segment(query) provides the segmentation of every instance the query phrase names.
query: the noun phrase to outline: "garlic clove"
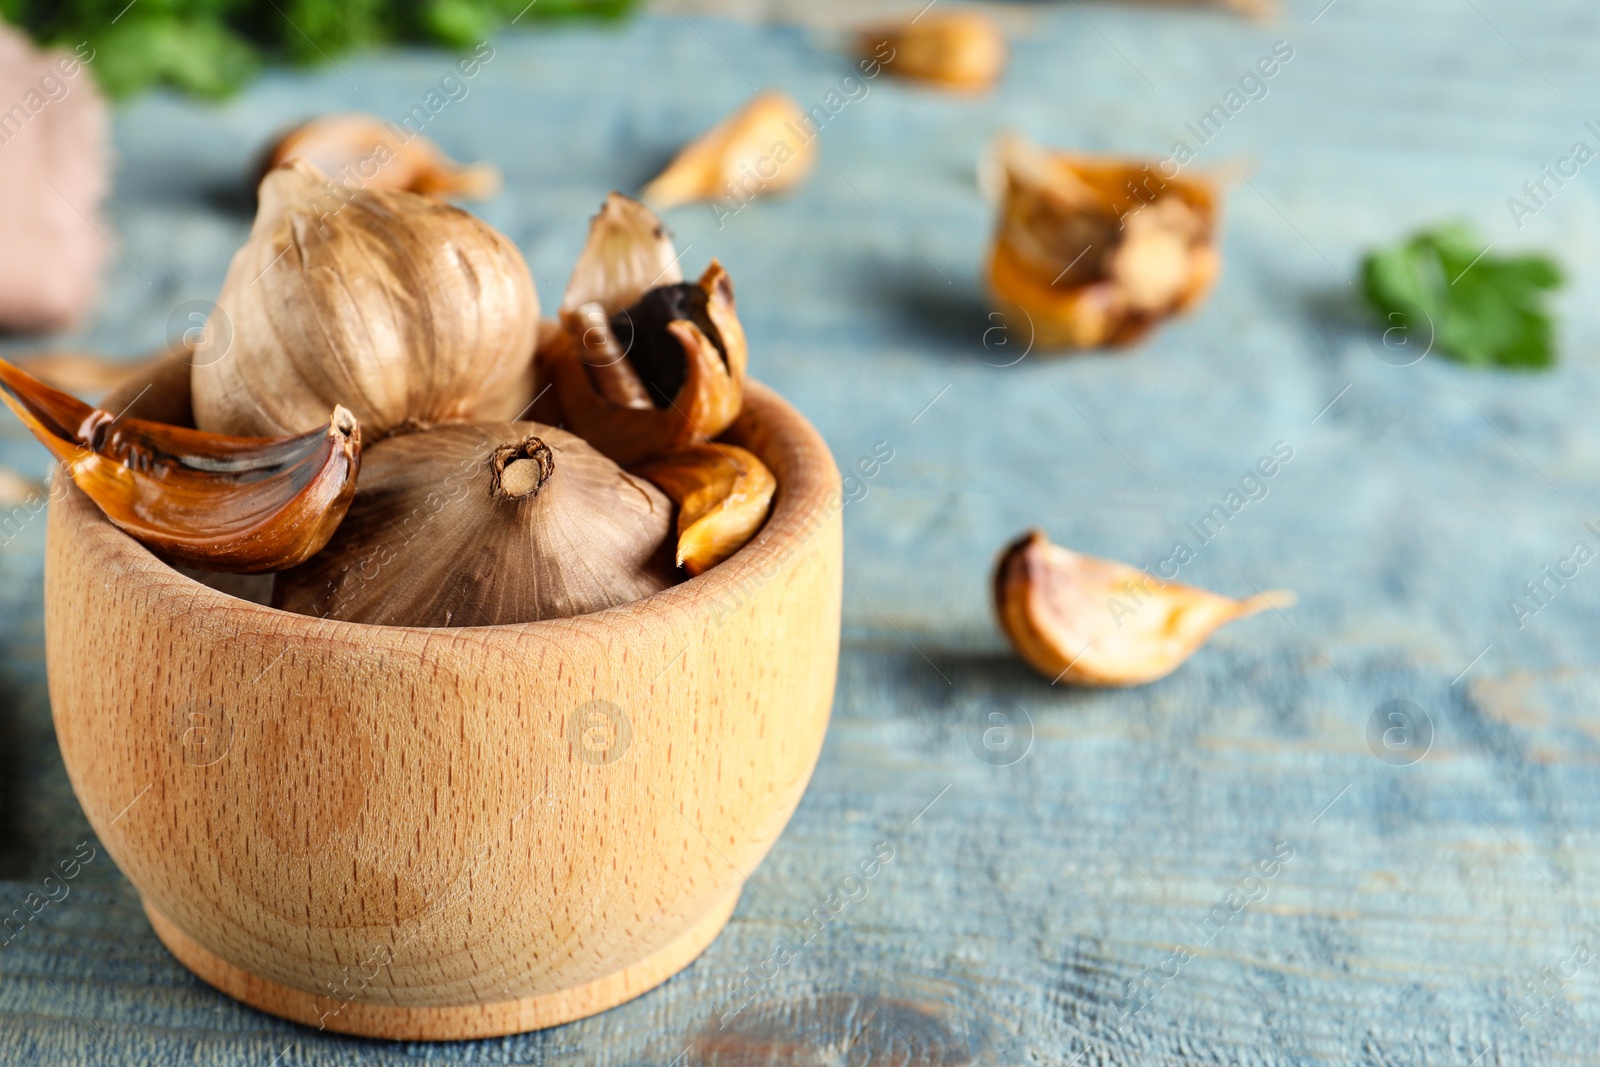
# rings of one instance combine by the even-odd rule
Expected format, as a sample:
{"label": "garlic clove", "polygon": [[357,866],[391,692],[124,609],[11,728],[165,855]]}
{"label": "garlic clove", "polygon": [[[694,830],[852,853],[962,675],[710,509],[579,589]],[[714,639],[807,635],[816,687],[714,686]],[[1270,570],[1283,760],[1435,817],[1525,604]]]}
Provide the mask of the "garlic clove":
{"label": "garlic clove", "polygon": [[642,190],[639,198],[660,211],[691,202],[727,198],[742,202],[756,195],[767,195],[791,188],[807,178],[816,165],[815,124],[792,98],[775,91],[762,92],[681,150],[668,167]]}
{"label": "garlic clove", "polygon": [[181,562],[210,571],[254,573],[291,567],[314,555],[331,537],[353,499],[360,462],[361,433],[350,411],[336,406],[325,426],[297,436],[273,439],[229,437],[140,419],[115,417],[53,389],[0,359],[0,397],[57,459],[70,477],[116,526],[151,548]]}
{"label": "garlic clove", "polygon": [[317,117],[286,132],[267,151],[261,174],[302,159],[347,188],[399,190],[428,196],[479,199],[491,197],[500,190],[501,180],[497,168],[486,164],[467,166],[450,159],[432,140],[367,114],[351,112]]}
{"label": "garlic clove", "polygon": [[597,302],[607,316],[635,303],[651,288],[682,283],[683,275],[670,233],[655,213],[642,203],[613,191],[591,221],[587,239],[570,279],[560,308],[564,317],[585,305]]}
{"label": "garlic clove", "polygon": [[656,484],[678,505],[676,563],[693,577],[732,556],[758,533],[764,523],[777,485],[770,470],[751,452],[733,445],[709,443],[687,447],[634,467],[634,472]]}
{"label": "garlic clove", "polygon": [[[734,303],[731,280],[715,260],[697,282],[657,287],[601,324],[590,323],[587,341],[573,336],[570,324],[565,342],[540,355],[565,425],[617,462],[627,465],[715,437],[734,421],[742,407],[747,348]],[[624,358],[596,354],[622,351]]]}
{"label": "garlic clove", "polygon": [[302,566],[276,576],[273,604],[290,611],[343,621],[424,627],[498,625],[572,616],[628,604],[676,582],[670,549],[671,502],[649,482],[627,473],[571,433],[534,423],[452,424],[387,439],[372,446],[364,460],[361,485],[344,523],[324,550]]}
{"label": "garlic clove", "polygon": [[1003,73],[1007,60],[1006,39],[992,18],[979,11],[935,11],[926,9],[914,19],[867,28],[859,36],[859,53],[864,61],[880,63],[883,70],[895,76],[927,82],[950,89],[974,91],[991,88]]}
{"label": "garlic clove", "polygon": [[1278,14],[1280,9],[1279,0],[1147,0],[1147,2],[1161,6],[1207,8],[1226,10],[1252,18],[1262,19]]}
{"label": "garlic clove", "polygon": [[1000,625],[1021,657],[1047,678],[1087,686],[1123,686],[1143,684],[1164,677],[1192,655],[1221,625],[1271,607],[1287,607],[1295,601],[1292,592],[1274,590],[1238,601],[1197,588],[1163,581],[1124,563],[1082,555],[1051,543],[1036,529],[1011,544],[1000,555],[992,583]]}
{"label": "garlic clove", "polygon": [[1221,267],[1216,247],[1217,193],[1209,181],[1192,178],[1161,179],[1149,165],[1127,160],[1083,157],[1047,152],[1019,137],[1002,138],[994,154],[994,167],[1001,175],[1000,219],[988,266],[990,288],[1002,313],[1030,324],[1030,334],[1041,348],[1129,345],[1171,315],[1195,306],[1208,293]]}
{"label": "garlic clove", "polygon": [[216,357],[195,363],[190,384],[198,427],[220,433],[264,436],[303,432],[323,422],[334,403],[347,405],[375,440],[404,426],[478,418],[503,406],[506,397],[521,387],[535,349],[539,303],[527,265],[514,245],[480,220],[440,201],[406,192],[344,189],[329,182],[310,164],[300,160],[270,173],[261,184],[258,213],[248,241],[233,258],[213,318],[228,323],[231,341]]}
{"label": "garlic clove", "polygon": [[[748,368],[748,348],[747,339],[737,314],[732,280],[718,260],[713,259],[697,282],[703,296],[704,313],[711,326],[709,333],[717,339],[719,349],[723,354],[729,377],[741,386]],[[739,413],[737,404],[727,419],[728,424]]]}
{"label": "garlic clove", "polygon": [[1108,273],[1124,293],[1130,306],[1141,312],[1153,313],[1175,305],[1190,284],[1192,247],[1202,228],[1198,214],[1179,199],[1168,196],[1126,217],[1124,236],[1108,264]]}

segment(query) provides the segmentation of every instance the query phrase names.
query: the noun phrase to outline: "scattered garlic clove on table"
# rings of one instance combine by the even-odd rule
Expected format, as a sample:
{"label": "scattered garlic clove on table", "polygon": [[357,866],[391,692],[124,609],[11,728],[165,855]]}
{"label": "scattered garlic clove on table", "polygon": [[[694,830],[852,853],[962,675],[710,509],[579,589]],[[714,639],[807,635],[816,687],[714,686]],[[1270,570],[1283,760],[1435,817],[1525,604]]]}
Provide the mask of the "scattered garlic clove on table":
{"label": "scattered garlic clove on table", "polygon": [[636,466],[634,472],[656,484],[679,506],[676,563],[693,577],[729,558],[753,538],[765,522],[777,483],[770,470],[751,452],[728,444],[708,443],[688,447]]}
{"label": "scattered garlic clove on table", "polygon": [[643,188],[639,198],[659,211],[697,201],[724,200],[742,203],[758,195],[767,195],[791,188],[809,176],[816,163],[815,124],[792,98],[774,91],[762,92],[681,150],[664,171]]}
{"label": "scattered garlic clove on table", "polygon": [[1260,19],[1276,15],[1280,10],[1279,0],[1146,0],[1146,2],[1160,6],[1207,8],[1226,10],[1249,17]]}
{"label": "scattered garlic clove on table", "polygon": [[395,190],[442,198],[484,199],[496,195],[502,183],[498,169],[489,164],[463,165],[451,159],[430,139],[364,113],[354,112],[320,116],[283,133],[267,151],[260,175],[302,159],[346,187]]}
{"label": "scattered garlic clove on table", "polygon": [[1048,679],[1086,686],[1125,686],[1149,683],[1165,676],[1191,656],[1220,626],[1271,607],[1288,607],[1296,599],[1289,591],[1272,591],[1238,601],[1194,587],[1165,581],[1124,563],[1087,556],[1050,543],[1042,532],[1034,529],[1005,548],[1000,555],[992,583],[999,623],[1020,656]]}
{"label": "scattered garlic clove on table", "polygon": [[138,419],[116,417],[43,384],[0,359],[0,397],[60,462],[67,474],[116,526],[151,548],[184,563],[215,572],[255,573],[291,567],[311,557],[328,542],[354,497],[361,452],[361,430],[350,411],[335,406],[326,426],[299,435],[279,438],[231,437]]}
{"label": "scattered garlic clove on table", "polygon": [[1004,72],[1009,51],[1003,34],[990,15],[974,10],[944,11],[926,9],[913,19],[870,27],[859,33],[858,52],[864,63],[875,63],[892,76],[925,82],[949,89],[979,91],[992,87]]}
{"label": "scattered garlic clove on table", "polygon": [[1052,153],[1020,138],[1008,135],[997,144],[991,168],[1000,199],[999,221],[988,265],[989,285],[999,309],[1042,348],[1083,348],[1130,345],[1164,320],[1196,305],[1209,291],[1222,266],[1215,246],[1219,195],[1209,180],[1162,175],[1139,161]]}

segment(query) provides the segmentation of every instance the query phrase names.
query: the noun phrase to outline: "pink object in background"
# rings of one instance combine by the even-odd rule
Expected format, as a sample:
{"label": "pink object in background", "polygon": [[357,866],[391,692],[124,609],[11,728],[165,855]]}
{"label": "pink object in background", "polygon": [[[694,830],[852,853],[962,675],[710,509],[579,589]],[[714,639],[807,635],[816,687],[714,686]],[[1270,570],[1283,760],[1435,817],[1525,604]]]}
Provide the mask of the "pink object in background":
{"label": "pink object in background", "polygon": [[73,51],[40,52],[18,32],[0,23],[0,331],[48,331],[74,325],[95,298],[98,272],[109,243],[97,228],[98,207],[108,188],[108,111],[89,69],[95,52],[86,44]]}

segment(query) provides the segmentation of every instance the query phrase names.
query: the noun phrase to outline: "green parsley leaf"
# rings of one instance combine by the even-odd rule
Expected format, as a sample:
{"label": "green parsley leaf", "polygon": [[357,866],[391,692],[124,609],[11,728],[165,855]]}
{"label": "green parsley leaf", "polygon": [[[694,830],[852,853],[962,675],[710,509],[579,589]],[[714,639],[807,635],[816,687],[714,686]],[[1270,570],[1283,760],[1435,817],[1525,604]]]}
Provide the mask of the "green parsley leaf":
{"label": "green parsley leaf", "polygon": [[466,49],[513,24],[522,29],[533,23],[572,18],[613,19],[628,14],[637,0],[225,0],[23,0],[0,0],[0,18],[26,31],[38,41],[72,49],[84,41],[95,51],[90,68],[109,96],[122,97],[163,84],[200,96],[224,97],[238,90],[267,62],[330,63],[339,55],[373,46],[417,42]]}
{"label": "green parsley leaf", "polygon": [[1493,256],[1486,241],[1465,223],[1453,222],[1414,235],[1398,246],[1372,251],[1362,261],[1364,294],[1387,326],[1416,331],[1415,336],[1432,338],[1435,351],[1472,366],[1523,369],[1546,369],[1555,363],[1554,325],[1546,304],[1547,293],[1561,286],[1564,278],[1557,263],[1542,255]]}

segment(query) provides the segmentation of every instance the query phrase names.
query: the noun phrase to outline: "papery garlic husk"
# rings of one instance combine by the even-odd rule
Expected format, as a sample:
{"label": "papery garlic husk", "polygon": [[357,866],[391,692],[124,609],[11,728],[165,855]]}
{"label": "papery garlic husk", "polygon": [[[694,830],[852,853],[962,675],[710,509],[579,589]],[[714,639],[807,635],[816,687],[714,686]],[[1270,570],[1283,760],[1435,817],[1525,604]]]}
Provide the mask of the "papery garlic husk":
{"label": "papery garlic husk", "polygon": [[682,283],[683,274],[671,234],[659,217],[645,204],[617,192],[611,192],[591,221],[586,241],[573,270],[560,307],[562,316],[572,315],[588,304],[598,304],[606,316],[634,304],[653,288]]}
{"label": "papery garlic husk", "polygon": [[995,150],[1001,197],[999,225],[988,267],[990,287],[1001,312],[1040,348],[1119,346],[1133,343],[1166,318],[1192,307],[1207,294],[1220,271],[1221,261],[1215,246],[1219,201],[1213,184],[1201,178],[1160,178],[1159,167],[1132,160],[1087,157],[1048,152],[1017,137],[1005,137]]}
{"label": "papery garlic husk", "polygon": [[749,350],[735,307],[731,278],[715,259],[696,283],[684,283],[670,236],[651,210],[613,192],[596,218],[563,300],[559,330],[545,330],[540,343],[539,375],[550,380],[549,400],[541,399],[537,411],[579,434],[624,466],[715,437],[730,425],[740,412]]}
{"label": "papery garlic husk", "polygon": [[291,567],[309,558],[328,541],[354,497],[361,456],[361,431],[350,411],[336,406],[322,427],[300,435],[278,438],[233,437],[108,413],[52,388],[0,359],[0,397],[60,463],[64,472],[116,527],[172,560],[217,572],[258,573]]}
{"label": "papery garlic husk", "polygon": [[564,332],[563,341],[541,356],[541,374],[548,374],[565,425],[624,466],[715,437],[732,424],[741,409],[748,347],[734,307],[732,285],[721,265],[714,260],[699,281],[652,289],[639,302],[611,316],[590,319],[580,333]]}
{"label": "papery garlic husk", "polygon": [[775,477],[756,455],[740,447],[718,443],[694,445],[636,466],[633,471],[656,484],[678,505],[676,563],[694,577],[729,558],[757,534],[765,522],[776,487]]}
{"label": "papery garlic husk", "polygon": [[260,175],[298,160],[306,161],[333,180],[346,187],[405,191],[434,197],[487,198],[500,191],[500,172],[490,164],[463,165],[449,158],[431,139],[363,112],[322,115],[285,132],[267,151]]}
{"label": "papery garlic husk", "polygon": [[358,493],[343,524],[327,547],[305,565],[277,576],[273,605],[308,615],[353,622],[424,627],[500,625],[572,616],[627,604],[671,586],[677,579],[672,560],[671,502],[648,481],[627,473],[572,434],[534,422],[447,425],[389,438],[368,449]]}
{"label": "papery garlic husk", "polygon": [[639,198],[659,211],[695,201],[720,200],[741,204],[754,196],[769,195],[793,187],[810,175],[816,162],[816,124],[792,98],[773,90],[761,93],[681,150],[668,167],[642,190]]}
{"label": "papery garlic husk", "polygon": [[1034,529],[1010,545],[1000,555],[992,583],[999,623],[1021,657],[1051,681],[1088,686],[1131,686],[1156,681],[1177,668],[1222,625],[1271,607],[1287,607],[1295,601],[1292,592],[1274,591],[1236,600],[1197,588],[1166,581],[1124,563],[1083,555],[1050,543],[1042,532]]}
{"label": "papery garlic husk", "polygon": [[537,331],[538,301],[528,267],[515,246],[481,220],[437,200],[405,192],[338,189],[304,161],[270,172],[260,186],[260,208],[249,239],[233,259],[206,336],[222,320],[232,341],[193,368],[191,385],[196,423],[202,430],[245,435],[275,435],[302,431],[323,421],[334,402],[350,408],[374,440],[402,427],[459,420],[509,418],[519,411]]}
{"label": "papery garlic husk", "polygon": [[908,21],[887,23],[865,29],[859,34],[858,51],[864,64],[876,63],[893,76],[928,82],[945,88],[973,91],[987,89],[995,84],[1005,69],[1008,51],[1005,38],[993,19],[983,12],[971,10],[949,11],[927,9]]}

